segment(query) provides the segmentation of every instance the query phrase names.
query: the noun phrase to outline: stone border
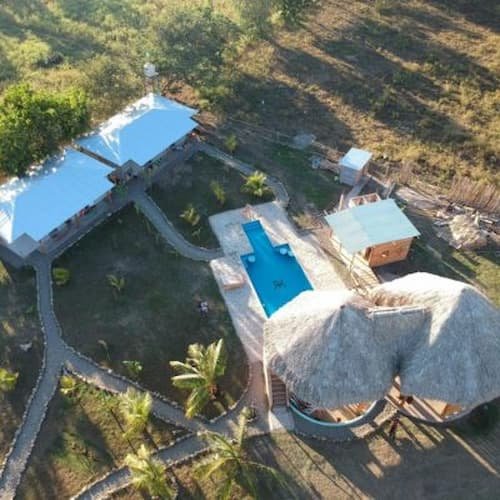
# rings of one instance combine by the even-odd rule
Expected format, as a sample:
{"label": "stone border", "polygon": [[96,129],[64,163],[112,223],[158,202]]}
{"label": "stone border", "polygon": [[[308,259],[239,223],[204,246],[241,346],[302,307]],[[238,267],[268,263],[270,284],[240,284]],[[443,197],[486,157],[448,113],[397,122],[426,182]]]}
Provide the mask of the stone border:
{"label": "stone border", "polygon": [[[95,366],[97,370],[105,372],[112,377],[133,387],[142,392],[148,392],[156,399],[180,410],[184,410],[184,407],[176,401],[172,400],[157,392],[146,388],[139,383],[122,375],[117,373],[111,369],[103,367],[97,362],[88,356],[78,351],[73,347],[65,343],[66,349],[76,356]],[[238,400],[225,411],[219,415],[211,419],[199,414],[193,418],[203,423],[214,424],[227,415],[233,412],[234,410],[241,402],[245,398],[250,386],[252,375],[249,362],[247,358],[246,362],[249,374],[246,386],[243,390],[241,395]],[[77,376],[88,384],[95,386],[95,383],[87,379],[81,374],[67,366],[65,361],[64,363],[65,369]],[[160,416],[155,415],[163,421],[168,421]],[[110,393],[115,391],[108,390]]]}
{"label": "stone border", "polygon": [[[379,400],[370,413],[374,413],[378,408],[378,411],[375,415],[365,414],[365,417],[371,419],[368,421],[364,421],[361,425],[352,427],[346,427],[342,429],[345,433],[345,437],[337,436],[339,437],[325,436],[317,435],[313,433],[299,432],[295,426],[294,433],[302,437],[311,438],[322,441],[332,442],[348,442],[360,439],[366,439],[381,429],[382,425],[391,419],[397,412],[397,410],[384,400]],[[350,432],[349,436],[346,431]]]}
{"label": "stone border", "polygon": [[[76,500],[82,497],[82,495],[85,495],[87,491],[91,489],[99,483],[107,481],[111,476],[115,474],[121,470],[127,469],[127,466],[123,465],[121,467],[113,469],[104,475],[92,482],[84,486],[79,492],[69,498],[72,500]],[[179,443],[193,437],[193,433],[189,433],[172,441],[168,446],[161,448],[152,455],[155,457],[160,453],[165,451],[175,446]],[[130,486],[130,481],[123,487],[116,490],[111,491],[111,493],[114,493]],[[176,462],[172,462],[171,464],[166,464],[168,469],[176,464]],[[186,456],[186,461],[188,458]]]}
{"label": "stone border", "polygon": [[[25,426],[28,413],[35,396],[38,392],[42,381],[47,371],[47,358],[48,354],[46,329],[44,323],[41,312],[40,295],[40,285],[38,277],[38,271],[34,267],[36,285],[38,318],[40,325],[40,330],[42,334],[42,340],[43,352],[42,361],[36,382],[26,403],[23,415],[12,440],[9,448],[0,466],[0,477],[2,479],[6,465],[16,446],[20,434]],[[57,387],[54,387],[49,402],[44,409],[44,418],[39,423],[38,428],[29,445],[29,456],[31,456],[33,448],[46,416],[48,407],[51,400],[56,391]],[[19,481],[15,486],[16,490],[22,477],[29,462],[26,462],[19,476]],[[50,285],[52,288],[52,278],[50,278]]]}

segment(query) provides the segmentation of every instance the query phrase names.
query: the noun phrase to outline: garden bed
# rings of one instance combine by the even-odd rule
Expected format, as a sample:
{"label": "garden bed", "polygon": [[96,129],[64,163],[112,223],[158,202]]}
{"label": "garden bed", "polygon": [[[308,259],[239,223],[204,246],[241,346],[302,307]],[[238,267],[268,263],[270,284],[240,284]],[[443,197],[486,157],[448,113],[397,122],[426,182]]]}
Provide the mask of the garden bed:
{"label": "garden bed", "polygon": [[[0,463],[2,463],[10,446],[16,430],[20,424],[29,397],[35,385],[40,370],[43,353],[43,344],[36,303],[36,289],[34,272],[26,270],[14,270],[6,266],[0,260],[0,367],[19,374],[14,391],[0,393]],[[31,346],[25,353],[20,347],[24,344],[27,348],[31,342]]]}
{"label": "garden bed", "polygon": [[[150,194],[154,200],[184,237],[195,245],[210,248],[219,247],[218,242],[209,225],[208,218],[212,215],[222,211],[238,208],[246,205],[267,202],[273,199],[272,193],[261,198],[245,193],[241,190],[245,180],[243,175],[216,159],[202,153],[198,153],[184,163],[172,168],[166,169],[160,176],[152,187]],[[200,217],[199,223],[195,225],[190,224],[181,218],[181,214],[191,204],[195,208]],[[211,182],[217,182],[224,190],[226,199],[223,205],[218,201],[213,192],[211,186]]]}
{"label": "garden bed", "polygon": [[176,439],[182,436],[185,431],[151,417],[146,432],[128,441],[123,435],[117,397],[79,381],[78,398],[64,396],[58,392],[50,404],[46,419],[43,425],[18,491],[18,497],[27,500],[68,498],[77,493],[85,486],[114,469],[121,466],[126,455],[144,443],[150,448],[167,446]]}
{"label": "garden bed", "polygon": [[[116,372],[130,376],[122,361],[139,361],[143,368],[138,380],[143,386],[182,403],[187,393],[174,388],[170,380],[173,373],[169,365],[170,360],[184,361],[188,345],[197,342],[206,344],[223,337],[228,351],[227,371],[221,381],[225,407],[237,401],[246,386],[248,373],[245,355],[208,264],[189,260],[180,256],[162,240],[146,219],[132,207],[128,206],[104,224],[98,227],[60,258],[56,265],[68,268],[71,274],[70,282],[64,287],[56,287],[54,292],[56,313],[61,324],[64,336],[69,343],[104,366],[112,368]],[[118,292],[109,285],[109,275],[125,279],[123,291]],[[217,416],[223,409],[219,403],[207,407],[206,416]],[[199,315],[198,303],[207,300],[209,307],[208,316]]]}

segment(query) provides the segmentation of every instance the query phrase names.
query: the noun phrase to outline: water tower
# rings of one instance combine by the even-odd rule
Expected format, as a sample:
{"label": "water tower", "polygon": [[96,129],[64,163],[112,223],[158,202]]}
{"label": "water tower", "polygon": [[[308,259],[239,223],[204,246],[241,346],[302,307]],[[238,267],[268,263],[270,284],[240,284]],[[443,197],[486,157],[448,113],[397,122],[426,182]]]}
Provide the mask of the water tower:
{"label": "water tower", "polygon": [[143,71],[145,79],[145,87],[146,93],[152,92],[156,92],[156,86],[158,79],[158,73],[156,69],[155,65],[150,62],[146,62],[143,67]]}

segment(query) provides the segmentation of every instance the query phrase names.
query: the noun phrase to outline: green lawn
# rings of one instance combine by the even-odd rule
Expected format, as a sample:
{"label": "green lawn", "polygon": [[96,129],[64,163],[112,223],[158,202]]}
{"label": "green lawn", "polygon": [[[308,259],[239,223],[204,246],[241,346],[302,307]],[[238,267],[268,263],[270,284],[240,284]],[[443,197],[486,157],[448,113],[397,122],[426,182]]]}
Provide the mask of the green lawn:
{"label": "green lawn", "polygon": [[[197,342],[206,344],[223,337],[228,349],[228,367],[221,383],[227,406],[240,397],[247,380],[247,368],[244,351],[234,330],[224,303],[208,265],[180,257],[164,242],[144,218],[129,206],[93,231],[63,256],[57,264],[68,268],[71,272],[71,281],[67,286],[55,289],[55,308],[65,337],[70,344],[119,373],[127,374],[122,362],[126,360],[139,360],[144,368],[139,380],[145,387],[182,402],[186,395],[171,386],[170,379],[172,373],[169,360],[184,360],[188,345]],[[106,280],[109,274],[125,278],[125,290],[116,296]],[[201,317],[196,307],[201,300],[208,300],[210,311],[208,317]],[[210,417],[218,414],[221,409],[219,405],[209,407],[206,412]]]}
{"label": "green lawn", "polygon": [[[260,203],[272,200],[272,195],[259,198],[243,193],[241,189],[244,183],[244,176],[235,170],[226,166],[220,161],[202,153],[198,153],[184,163],[171,169],[165,170],[151,188],[151,196],[185,238],[198,246],[213,248],[218,246],[218,242],[209,225],[208,217],[219,212],[242,207],[248,204]],[[179,216],[189,204],[193,205],[200,216],[200,222],[193,227]],[[226,195],[226,201],[222,206],[214,195],[210,185],[211,182],[218,182],[223,188]]]}
{"label": "green lawn", "polygon": [[[19,271],[7,267],[0,260],[0,367],[19,373],[19,377],[15,388],[12,392],[0,393],[0,463],[2,462],[14,436],[15,431],[19,424],[28,398],[32,391],[40,369],[43,352],[43,348],[36,304],[36,291],[35,278],[33,272],[26,270]],[[28,352],[23,352],[19,346],[32,342],[32,346]]]}
{"label": "green lawn", "polygon": [[115,468],[121,466],[125,456],[142,443],[146,443],[150,448],[167,446],[173,439],[181,436],[184,431],[152,417],[144,434],[128,441],[124,437],[120,427],[123,423],[118,408],[118,401],[116,397],[80,382],[79,398],[69,399],[58,392],[49,407],[48,413],[27,468],[18,491],[18,498],[25,500],[57,500],[70,497],[78,492],[81,488]]}
{"label": "green lawn", "polygon": [[330,208],[337,203],[342,192],[349,189],[339,183],[335,174],[329,171],[312,169],[311,164],[312,151],[306,150],[297,150],[284,146],[276,145],[268,150],[268,154],[272,162],[268,169],[283,182],[291,195],[292,207],[299,209],[308,204],[313,204],[316,209],[323,210]]}

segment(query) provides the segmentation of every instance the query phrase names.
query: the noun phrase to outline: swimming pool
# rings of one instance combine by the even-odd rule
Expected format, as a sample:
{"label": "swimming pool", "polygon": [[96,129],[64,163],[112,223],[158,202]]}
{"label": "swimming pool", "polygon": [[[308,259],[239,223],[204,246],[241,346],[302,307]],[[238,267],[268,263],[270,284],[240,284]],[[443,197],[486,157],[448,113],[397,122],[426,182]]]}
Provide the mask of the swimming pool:
{"label": "swimming pool", "polygon": [[273,246],[260,222],[254,221],[242,225],[243,229],[253,248],[254,252],[240,256],[242,261],[262,305],[268,317],[303,291],[312,289],[311,285],[288,244]]}

